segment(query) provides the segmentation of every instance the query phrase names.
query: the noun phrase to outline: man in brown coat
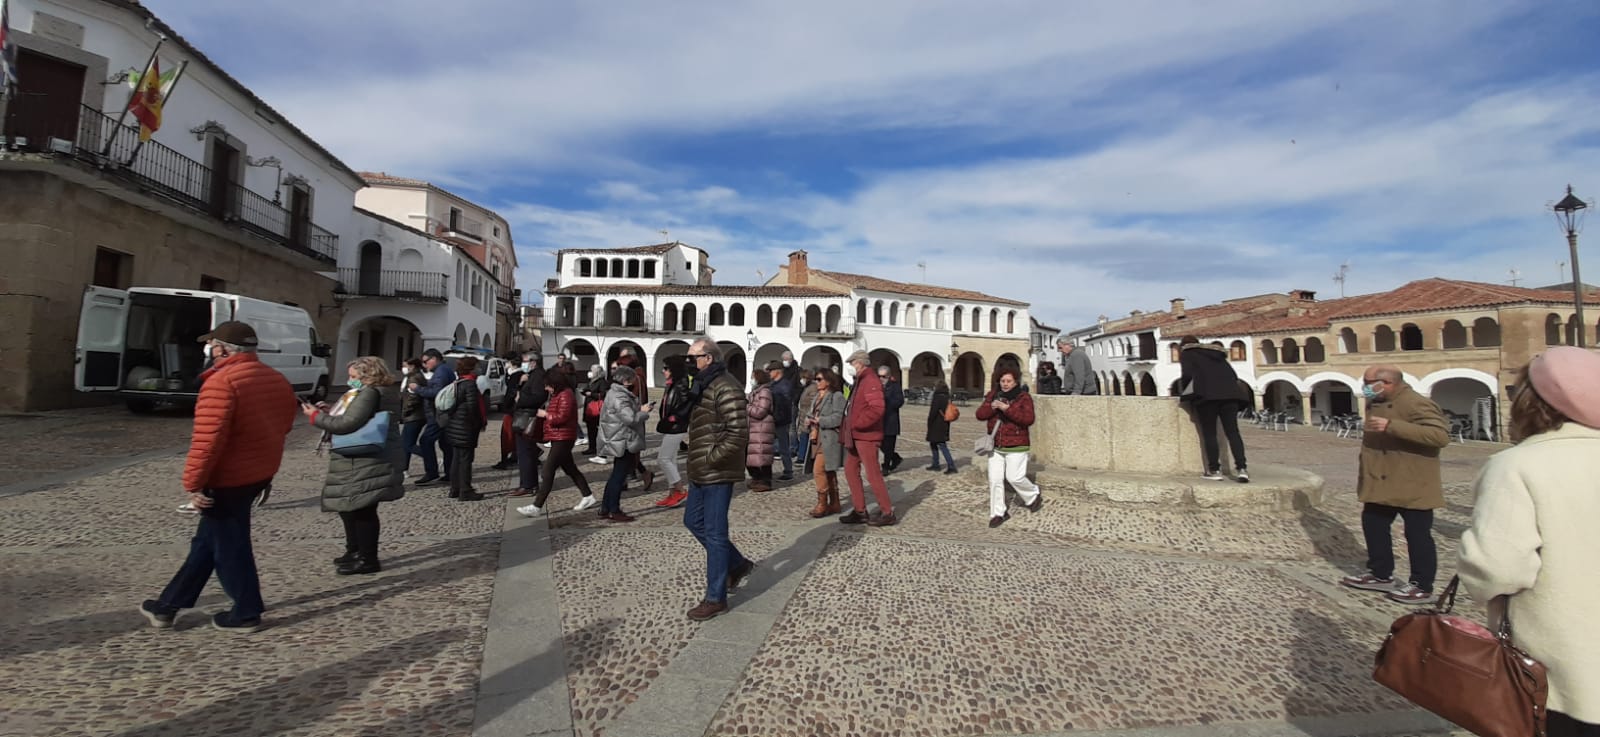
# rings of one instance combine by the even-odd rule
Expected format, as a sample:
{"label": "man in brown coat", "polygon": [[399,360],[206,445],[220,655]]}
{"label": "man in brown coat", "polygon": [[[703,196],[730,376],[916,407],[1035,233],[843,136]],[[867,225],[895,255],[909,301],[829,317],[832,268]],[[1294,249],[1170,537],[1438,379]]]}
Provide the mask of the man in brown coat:
{"label": "man in brown coat", "polygon": [[[1369,552],[1368,573],[1341,578],[1343,586],[1385,592],[1394,601],[1413,604],[1433,602],[1438,553],[1431,531],[1435,509],[1444,506],[1439,457],[1441,449],[1449,444],[1448,424],[1438,406],[1406,385],[1402,371],[1392,366],[1368,367],[1363,378],[1363,394],[1369,400],[1359,461],[1358,498],[1363,503],[1362,526]],[[1397,585],[1393,578],[1394,564],[1391,530],[1396,515],[1402,518],[1410,557],[1410,583]]]}

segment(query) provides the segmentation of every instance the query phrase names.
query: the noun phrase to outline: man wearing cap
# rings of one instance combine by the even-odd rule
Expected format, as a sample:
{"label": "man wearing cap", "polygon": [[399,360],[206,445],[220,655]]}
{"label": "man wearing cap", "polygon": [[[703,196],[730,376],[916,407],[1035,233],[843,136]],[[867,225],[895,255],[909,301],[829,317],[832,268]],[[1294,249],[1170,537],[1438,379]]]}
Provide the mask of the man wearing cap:
{"label": "man wearing cap", "polygon": [[[422,361],[425,371],[431,372],[428,382],[414,389],[414,393],[422,399],[426,421],[419,439],[419,447],[424,466],[424,475],[413,481],[418,487],[440,483],[449,476],[453,451],[448,444],[440,444],[442,428],[438,420],[434,399],[442,390],[455,382],[456,376],[450,365],[445,361],[439,350],[430,348],[423,352]],[[440,474],[440,468],[436,448],[440,448],[443,453],[443,478]]]}
{"label": "man wearing cap", "polygon": [[[853,510],[838,519],[843,524],[867,524],[871,526],[892,526],[897,522],[879,461],[879,449],[883,436],[883,425],[886,406],[883,387],[876,372],[872,369],[869,354],[865,351],[855,351],[847,361],[854,371],[855,383],[847,401],[846,417],[841,430],[841,440],[845,449],[844,473],[851,491]],[[878,511],[869,517],[861,475],[864,469],[878,504]]]}
{"label": "man wearing cap", "polygon": [[268,489],[282,462],[285,438],[292,429],[299,403],[285,375],[263,363],[256,354],[257,334],[248,324],[229,321],[200,338],[214,364],[204,374],[194,414],[194,429],[181,484],[191,503],[200,510],[200,519],[184,564],[157,599],[144,601],[140,611],[156,628],[170,628],[179,610],[193,607],[213,572],[234,606],[213,615],[213,626],[223,631],[252,632],[259,630],[264,609],[250,535],[250,509],[259,494]]}
{"label": "man wearing cap", "polygon": [[[1367,573],[1343,577],[1339,583],[1351,588],[1385,592],[1392,601],[1422,605],[1435,600],[1434,587],[1437,570],[1437,551],[1431,529],[1435,510],[1444,506],[1439,455],[1449,443],[1448,424],[1437,404],[1414,391],[1405,381],[1403,373],[1395,366],[1381,365],[1368,368],[1363,376],[1363,392],[1368,404],[1359,461],[1358,498],[1363,503],[1362,526],[1368,550]],[[1402,518],[1410,559],[1410,583],[1400,584],[1393,577],[1395,564],[1390,530],[1397,515]]]}

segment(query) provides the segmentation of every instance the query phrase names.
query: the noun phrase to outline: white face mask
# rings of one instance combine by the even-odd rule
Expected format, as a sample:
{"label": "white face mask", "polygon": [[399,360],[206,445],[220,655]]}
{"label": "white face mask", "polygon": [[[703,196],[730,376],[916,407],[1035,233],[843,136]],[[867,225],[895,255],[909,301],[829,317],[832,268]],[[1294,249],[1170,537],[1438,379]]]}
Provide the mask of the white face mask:
{"label": "white face mask", "polygon": [[784,360],[783,362],[782,360],[782,365],[786,368],[791,366],[792,365],[792,361],[788,360]]}
{"label": "white face mask", "polygon": [[533,364],[529,362],[524,362],[526,363],[521,364],[521,370],[525,372],[531,371]]}
{"label": "white face mask", "polygon": [[409,375],[412,370],[410,366],[402,366],[402,375]]}

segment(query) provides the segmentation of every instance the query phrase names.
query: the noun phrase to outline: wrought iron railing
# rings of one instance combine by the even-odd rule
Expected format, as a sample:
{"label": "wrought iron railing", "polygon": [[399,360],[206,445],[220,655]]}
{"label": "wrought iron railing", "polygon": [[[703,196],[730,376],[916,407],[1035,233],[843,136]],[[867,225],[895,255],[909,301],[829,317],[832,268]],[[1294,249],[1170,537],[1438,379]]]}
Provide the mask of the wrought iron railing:
{"label": "wrought iron railing", "polygon": [[16,131],[27,138],[26,151],[68,153],[111,174],[132,181],[143,190],[229,222],[236,222],[243,228],[309,256],[332,263],[337,257],[339,236],[305,220],[295,228],[289,210],[235,182],[224,182],[213,188],[213,172],[208,167],[156,141],[139,142],[137,128],[118,123],[116,119],[86,105],[81,105],[75,140],[70,141],[70,151],[60,146],[74,131],[62,121],[42,121],[32,126],[39,129]]}
{"label": "wrought iron railing", "polygon": [[445,302],[449,297],[446,285],[446,275],[441,273],[379,270],[364,270],[357,268],[340,268],[338,272],[340,285],[347,297],[380,298],[420,301]]}

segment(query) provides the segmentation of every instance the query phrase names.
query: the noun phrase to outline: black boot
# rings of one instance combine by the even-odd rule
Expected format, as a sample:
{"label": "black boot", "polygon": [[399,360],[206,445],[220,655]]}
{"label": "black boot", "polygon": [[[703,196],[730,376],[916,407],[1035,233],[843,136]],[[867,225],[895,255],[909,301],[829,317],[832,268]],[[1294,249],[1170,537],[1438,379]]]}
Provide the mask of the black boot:
{"label": "black boot", "polygon": [[350,565],[359,557],[357,552],[353,549],[349,549],[341,556],[333,559],[333,563],[339,567]]}
{"label": "black boot", "polygon": [[358,556],[349,563],[338,567],[336,571],[337,575],[364,575],[373,574],[381,571],[381,566],[375,557]]}

